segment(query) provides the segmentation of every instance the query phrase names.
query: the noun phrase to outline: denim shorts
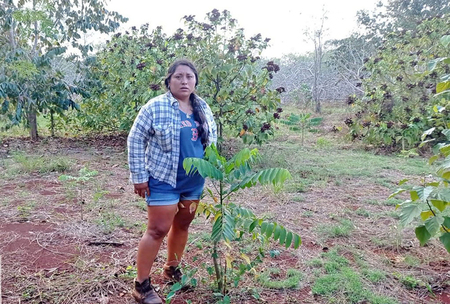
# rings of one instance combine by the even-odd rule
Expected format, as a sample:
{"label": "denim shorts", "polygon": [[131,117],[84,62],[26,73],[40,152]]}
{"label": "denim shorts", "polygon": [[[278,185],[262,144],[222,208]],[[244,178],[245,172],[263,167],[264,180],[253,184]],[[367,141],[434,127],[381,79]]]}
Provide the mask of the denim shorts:
{"label": "denim shorts", "polygon": [[150,196],[146,196],[146,201],[148,206],[161,206],[174,205],[179,203],[180,201],[185,200],[189,201],[190,200],[200,200],[203,192],[204,185],[202,183],[200,186],[190,190],[181,192],[174,189],[174,190],[170,191],[158,192],[158,190],[154,190],[150,189]]}

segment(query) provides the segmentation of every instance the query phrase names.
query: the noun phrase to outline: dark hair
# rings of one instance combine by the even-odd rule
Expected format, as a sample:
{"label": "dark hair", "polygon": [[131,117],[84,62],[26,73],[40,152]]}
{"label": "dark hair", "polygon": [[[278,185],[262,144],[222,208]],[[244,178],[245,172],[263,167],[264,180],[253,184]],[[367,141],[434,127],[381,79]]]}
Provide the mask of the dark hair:
{"label": "dark hair", "polygon": [[[204,112],[201,107],[200,103],[197,99],[196,95],[192,92],[190,96],[191,105],[193,109],[194,119],[199,122],[200,125],[198,129],[200,139],[204,148],[206,148],[208,141],[208,130],[205,130],[203,126],[206,122],[206,118]],[[186,66],[190,68],[194,74],[196,79],[195,86],[197,88],[198,80],[198,74],[197,70],[192,62],[186,59],[181,59],[174,62],[169,68],[164,82],[167,89],[170,90],[169,83],[172,76],[176,70],[178,66],[182,65]]]}

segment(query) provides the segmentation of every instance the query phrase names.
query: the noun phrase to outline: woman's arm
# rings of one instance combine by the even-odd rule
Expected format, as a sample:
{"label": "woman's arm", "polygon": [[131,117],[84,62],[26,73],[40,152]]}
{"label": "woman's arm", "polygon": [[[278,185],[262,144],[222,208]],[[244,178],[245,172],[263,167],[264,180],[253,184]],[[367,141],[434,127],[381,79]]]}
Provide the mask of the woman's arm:
{"label": "woman's arm", "polygon": [[128,155],[128,161],[130,172],[130,179],[133,184],[139,184],[148,182],[149,178],[149,175],[145,167],[146,164],[145,153],[152,131],[152,124],[153,118],[147,106],[142,107],[135,120],[127,139]]}

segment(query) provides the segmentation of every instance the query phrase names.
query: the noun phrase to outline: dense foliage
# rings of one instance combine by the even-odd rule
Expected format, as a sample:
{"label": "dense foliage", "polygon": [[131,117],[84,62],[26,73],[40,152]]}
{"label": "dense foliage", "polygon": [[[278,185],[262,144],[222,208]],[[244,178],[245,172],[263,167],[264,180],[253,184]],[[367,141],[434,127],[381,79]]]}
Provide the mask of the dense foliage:
{"label": "dense foliage", "polygon": [[197,93],[209,103],[219,127],[219,134],[222,138],[226,129],[231,130],[232,135],[241,137],[247,142],[264,142],[272,132],[271,122],[279,117],[279,95],[285,91],[282,87],[272,90],[269,86],[274,73],[278,72],[279,66],[272,61],[262,64],[261,53],[268,45],[269,39],[265,39],[259,34],[249,39],[245,37],[243,29],[237,27],[237,21],[233,19],[228,11],[221,12],[214,10],[207,14],[206,22],[199,22],[192,16],[184,16],[186,29],[179,29],[170,36],[164,33],[161,26],[150,32],[147,24],[128,32],[116,34],[102,51],[98,54],[96,68],[92,71],[100,83],[92,98],[83,105],[82,123],[87,127],[97,129],[128,130],[138,110],[152,97],[164,92],[162,81],[168,66],[177,58],[189,58],[197,65],[200,79]]}
{"label": "dense foliage", "polygon": [[440,99],[434,96],[439,77],[448,71],[448,67],[437,66],[432,72],[427,68],[431,59],[448,56],[448,48],[442,48],[439,42],[440,38],[450,30],[449,16],[422,21],[414,30],[405,30],[389,34],[375,56],[365,59],[365,65],[368,75],[363,81],[365,93],[361,100],[351,96],[346,101],[357,109],[355,117],[346,119],[346,123],[351,129],[352,138],[362,138],[368,143],[402,148],[403,150],[417,147],[422,133],[429,125],[428,117],[434,115],[432,108]]}
{"label": "dense foliage", "polygon": [[95,31],[103,33],[113,32],[126,19],[114,12],[110,12],[106,10],[103,3],[96,0],[88,0],[81,3],[77,1],[17,1],[7,0],[0,5],[0,68],[0,98],[1,110],[0,115],[9,118],[8,126],[19,124],[25,115],[27,125],[30,127],[30,135],[34,140],[38,136],[36,120],[36,115],[50,113],[53,122],[54,113],[62,115],[65,110],[79,107],[74,100],[75,95],[87,96],[87,93],[74,83],[67,80],[66,71],[56,68],[52,63],[66,53],[68,45],[78,50],[83,57],[92,50],[92,46],[82,43],[81,35]]}
{"label": "dense foliage", "polygon": [[[400,211],[400,219],[405,226],[414,222],[416,236],[419,240],[421,245],[426,244],[432,237],[439,237],[439,239],[450,254],[450,216],[449,216],[450,204],[450,124],[447,119],[446,115],[440,115],[431,121],[433,127],[425,132],[422,136],[424,143],[429,142],[436,142],[436,140],[428,137],[435,132],[443,135],[446,139],[435,146],[436,155],[430,158],[429,163],[433,164],[443,156],[444,160],[438,164],[435,175],[432,177],[423,178],[421,185],[409,186],[404,183],[408,180],[401,181],[402,188],[392,195],[392,197],[408,190],[411,198],[399,205]],[[437,97],[441,98],[441,105],[433,107],[436,114],[446,112],[450,104],[450,71],[447,71],[445,75],[441,77],[437,87]],[[430,68],[433,72],[437,67],[442,65],[446,67],[450,66],[450,57],[442,57],[431,62]],[[450,47],[450,35],[442,37],[441,42],[444,49]]]}

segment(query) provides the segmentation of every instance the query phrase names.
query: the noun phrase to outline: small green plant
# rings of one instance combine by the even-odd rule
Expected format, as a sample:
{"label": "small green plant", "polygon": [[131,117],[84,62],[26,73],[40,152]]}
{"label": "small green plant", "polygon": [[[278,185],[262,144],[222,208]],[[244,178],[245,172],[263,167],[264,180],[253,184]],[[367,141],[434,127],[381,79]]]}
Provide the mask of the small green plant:
{"label": "small green plant", "polygon": [[120,278],[128,279],[132,279],[136,278],[137,274],[137,270],[135,266],[129,265],[126,268],[125,272],[119,275]]}
{"label": "small green plant", "polygon": [[318,147],[324,149],[330,148],[332,145],[332,143],[327,139],[322,137],[318,137],[320,138],[317,138],[316,145]]}
{"label": "small green plant", "polygon": [[198,269],[194,268],[195,269],[183,269],[183,275],[180,282],[178,282],[172,285],[168,294],[166,298],[166,303],[171,303],[172,300],[178,291],[183,289],[184,287],[188,286],[192,288],[196,287],[198,283],[194,276]]}
{"label": "small green plant", "polygon": [[417,287],[418,286],[424,286],[425,284],[420,280],[415,278],[415,277],[407,275],[406,276],[399,273],[394,273],[393,275],[408,289],[413,289]]}
{"label": "small green plant", "polygon": [[188,175],[196,171],[205,178],[209,177],[213,183],[213,187],[206,189],[212,200],[211,203],[202,202],[198,207],[197,212],[203,214],[212,219],[212,226],[211,240],[213,244],[212,253],[213,267],[207,269],[210,274],[214,273],[217,285],[218,291],[222,296],[220,301],[226,301],[228,284],[232,282],[237,288],[242,275],[249,271],[255,272],[254,266],[264,257],[264,251],[262,247],[252,251],[256,254],[251,257],[241,250],[236,254],[230,250],[234,242],[242,241],[246,236],[250,236],[252,240],[258,241],[261,245],[266,243],[271,238],[287,248],[291,247],[298,248],[301,243],[300,236],[286,229],[280,224],[257,217],[249,210],[230,202],[231,195],[241,189],[249,188],[257,184],[271,184],[278,187],[291,176],[288,170],[281,168],[274,168],[266,169],[256,173],[251,168],[260,158],[258,150],[245,148],[236,154],[229,160],[220,155],[216,147],[213,145],[205,149],[205,159],[191,158],[185,159],[183,165]]}
{"label": "small green plant", "polygon": [[83,205],[85,204],[85,200],[83,196],[83,189],[85,185],[85,183],[91,179],[99,173],[95,170],[91,171],[86,167],[84,167],[79,170],[78,175],[78,176],[63,175],[59,176],[59,180],[63,182],[66,182],[70,187],[74,187],[78,189],[79,195],[80,210],[81,220],[85,220],[83,218]]}
{"label": "small green plant", "polygon": [[123,227],[125,226],[125,222],[123,218],[119,215],[116,214],[112,212],[102,212],[99,219],[97,220],[97,224],[103,228],[104,233],[108,234],[112,232],[113,232],[116,227]]}
{"label": "small green plant", "polygon": [[34,202],[30,202],[25,205],[21,205],[17,207],[18,213],[19,211],[19,216],[26,219],[27,218],[31,215],[31,211],[35,208],[36,203]]}
{"label": "small green plant", "polygon": [[281,120],[281,122],[289,126],[291,130],[296,131],[300,131],[301,133],[301,144],[303,147],[304,143],[304,139],[306,131],[315,132],[318,130],[313,127],[320,125],[323,119],[324,118],[320,117],[311,118],[311,113],[303,113],[298,115],[294,114],[289,115],[288,119],[286,120]]}

